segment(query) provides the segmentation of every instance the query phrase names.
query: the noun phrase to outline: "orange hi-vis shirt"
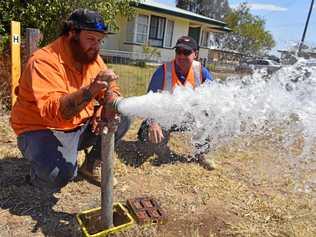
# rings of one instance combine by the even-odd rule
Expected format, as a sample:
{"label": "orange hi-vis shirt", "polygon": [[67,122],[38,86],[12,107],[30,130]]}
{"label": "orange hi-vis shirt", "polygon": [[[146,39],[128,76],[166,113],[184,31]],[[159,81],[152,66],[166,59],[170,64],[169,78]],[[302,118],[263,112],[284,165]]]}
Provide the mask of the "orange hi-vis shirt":
{"label": "orange hi-vis shirt", "polygon": [[[93,102],[91,102],[78,114],[70,120],[63,119],[60,112],[60,97],[77,91],[81,88],[89,85],[94,79],[100,71],[108,69],[99,55],[94,62],[83,66],[82,72],[77,70],[68,45],[65,38],[61,36],[53,42],[45,47],[34,52],[28,61],[26,66],[19,80],[19,85],[16,91],[17,99],[12,109],[11,116],[11,125],[16,134],[19,135],[28,131],[34,131],[48,129],[64,130],[65,131],[74,129],[86,122],[93,115],[94,109]],[[114,83],[110,89],[119,96],[120,94],[118,86]]]}
{"label": "orange hi-vis shirt", "polygon": [[[173,60],[164,64],[163,65],[164,69],[164,73],[163,90],[169,91],[172,94],[176,86],[183,86],[182,84],[177,75],[175,65],[175,60]],[[198,87],[201,85],[203,79],[202,76],[202,67],[201,63],[197,61],[193,61],[188,72],[186,76],[185,84],[184,86],[189,86],[193,88]]]}

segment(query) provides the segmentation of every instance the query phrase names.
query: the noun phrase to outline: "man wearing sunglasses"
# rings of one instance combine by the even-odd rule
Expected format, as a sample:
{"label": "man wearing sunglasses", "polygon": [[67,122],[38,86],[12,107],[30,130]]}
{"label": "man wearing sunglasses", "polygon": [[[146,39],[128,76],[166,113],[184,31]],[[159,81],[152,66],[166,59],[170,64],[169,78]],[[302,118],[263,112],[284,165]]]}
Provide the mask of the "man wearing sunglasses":
{"label": "man wearing sunglasses", "polygon": [[[195,40],[189,36],[182,36],[177,41],[175,47],[175,58],[170,62],[163,64],[156,70],[151,79],[151,80],[147,91],[158,92],[163,90],[172,93],[177,86],[188,86],[194,88],[199,86],[207,81],[212,81],[213,79],[211,75],[206,68],[203,67],[200,62],[196,61],[198,46]],[[170,156],[170,151],[167,145],[169,138],[170,132],[179,131],[179,128],[172,128],[168,131],[162,129],[158,123],[152,120],[144,120],[138,132],[138,139],[143,142],[159,156],[163,159],[168,158],[165,156]],[[206,154],[208,150],[208,144],[206,140],[205,143],[196,145],[197,151],[201,147],[207,147],[203,152],[198,152],[195,155],[195,159],[201,165],[208,170],[214,170],[214,164],[212,160],[206,158]]]}
{"label": "man wearing sunglasses", "polygon": [[[119,118],[115,115],[106,118],[113,123],[105,123],[103,104],[107,101],[111,101],[120,96],[120,90],[116,83],[118,76],[106,66],[99,54],[101,44],[104,37],[108,34],[107,27],[99,13],[85,9],[74,10],[64,24],[60,37],[48,45],[34,52],[30,57],[19,81],[19,85],[16,90],[17,100],[13,107],[11,117],[11,125],[17,135],[18,147],[25,158],[30,161],[31,170],[27,180],[32,185],[50,190],[54,192],[59,190],[75,177],[77,173],[77,155],[79,150],[92,146],[91,151],[86,153],[86,159],[81,172],[98,182],[100,178],[94,174],[94,165],[97,159],[100,159],[100,153],[101,139],[100,134],[104,126],[115,131]],[[123,136],[129,125],[128,118],[122,118],[116,133],[116,140]],[[95,105],[98,101],[100,106],[96,109]]]}

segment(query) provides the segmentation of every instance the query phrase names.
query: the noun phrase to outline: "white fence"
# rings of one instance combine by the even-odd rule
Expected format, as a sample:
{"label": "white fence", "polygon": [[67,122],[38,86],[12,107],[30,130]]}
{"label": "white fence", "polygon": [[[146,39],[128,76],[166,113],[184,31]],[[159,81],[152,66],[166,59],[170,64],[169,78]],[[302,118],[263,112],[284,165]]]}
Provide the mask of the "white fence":
{"label": "white fence", "polygon": [[161,63],[161,57],[153,55],[143,53],[139,52],[135,52],[123,51],[115,50],[101,49],[100,55],[105,59],[105,61],[116,64],[131,64],[139,62],[154,63]]}

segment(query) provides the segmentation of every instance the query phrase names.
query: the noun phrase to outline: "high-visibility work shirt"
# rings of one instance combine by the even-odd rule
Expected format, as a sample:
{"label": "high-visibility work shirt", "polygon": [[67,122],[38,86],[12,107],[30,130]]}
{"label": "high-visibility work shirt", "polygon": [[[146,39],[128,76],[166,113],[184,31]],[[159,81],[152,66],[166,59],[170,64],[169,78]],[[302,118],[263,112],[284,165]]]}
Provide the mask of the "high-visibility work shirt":
{"label": "high-visibility work shirt", "polygon": [[[12,109],[11,116],[11,125],[16,134],[18,135],[28,131],[34,131],[46,129],[54,129],[67,131],[74,129],[80,126],[85,122],[93,115],[94,109],[93,102],[91,102],[79,113],[71,119],[67,120],[62,118],[60,110],[60,98],[66,95],[77,91],[81,88],[89,85],[95,78],[100,71],[108,69],[99,55],[95,61],[89,64],[83,66],[82,72],[78,71],[75,66],[75,62],[72,57],[70,49],[65,38],[61,36],[53,42],[45,47],[34,52],[28,61],[26,66],[19,80],[19,85],[16,91],[17,99]],[[118,86],[115,83],[111,88],[115,94],[120,94]]]}
{"label": "high-visibility work shirt", "polygon": [[[148,91],[157,92],[164,89],[164,80],[165,70],[164,65],[162,65],[157,68],[152,77],[148,87]],[[178,67],[176,63],[174,66],[176,75],[179,81],[183,85],[185,84],[187,75],[183,75],[179,67]],[[209,81],[212,81],[213,79],[212,75],[209,72],[205,67],[202,67],[202,83]]]}
{"label": "high-visibility work shirt", "polygon": [[168,91],[172,93],[176,86],[184,86],[194,88],[200,86],[202,82],[202,68],[201,63],[197,61],[193,61],[187,73],[186,78],[184,82],[180,80],[179,79],[176,73],[175,66],[176,64],[174,60],[172,61],[164,64],[164,81],[163,90]]}

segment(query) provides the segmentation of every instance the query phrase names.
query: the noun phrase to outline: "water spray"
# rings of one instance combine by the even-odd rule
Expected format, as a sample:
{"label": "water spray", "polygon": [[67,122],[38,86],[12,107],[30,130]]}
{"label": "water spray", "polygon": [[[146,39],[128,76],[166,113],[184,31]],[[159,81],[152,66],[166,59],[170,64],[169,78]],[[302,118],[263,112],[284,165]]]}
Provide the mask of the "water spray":
{"label": "water spray", "polygon": [[[300,58],[295,65],[284,66],[272,75],[263,70],[258,70],[252,75],[240,77],[236,76],[228,78],[224,81],[216,81],[204,85],[194,90],[182,87],[176,88],[173,94],[167,92],[155,93],[150,92],[145,95],[118,99],[115,104],[115,108],[120,113],[132,117],[155,119],[164,129],[168,129],[175,125],[188,127],[191,134],[191,144],[193,149],[195,144],[202,144],[208,137],[210,148],[214,151],[223,147],[228,147],[236,141],[240,142],[237,147],[244,149],[257,138],[263,138],[275,145],[273,153],[285,157],[293,167],[300,167],[301,161],[315,160],[313,154],[316,149],[315,145],[316,137],[316,67],[310,66],[306,60]],[[293,153],[290,148],[299,140],[304,141],[299,153]]]}

